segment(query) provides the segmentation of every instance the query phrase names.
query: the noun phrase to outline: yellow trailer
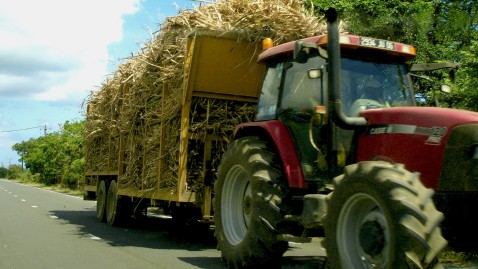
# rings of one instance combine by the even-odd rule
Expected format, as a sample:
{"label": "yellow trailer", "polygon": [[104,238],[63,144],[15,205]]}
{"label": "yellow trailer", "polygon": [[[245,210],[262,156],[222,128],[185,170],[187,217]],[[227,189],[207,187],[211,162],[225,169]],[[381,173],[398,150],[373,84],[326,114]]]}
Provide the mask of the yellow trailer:
{"label": "yellow trailer", "polygon": [[[97,218],[113,225],[125,217],[142,213],[149,206],[159,207],[172,214],[185,211],[190,212],[201,212],[203,221],[212,221],[212,192],[216,166],[219,161],[215,161],[225,148],[216,145],[227,144],[231,132],[208,132],[209,117],[211,113],[221,114],[221,111],[210,111],[217,108],[217,104],[225,104],[229,113],[235,113],[236,105],[254,112],[260,86],[264,73],[264,66],[256,64],[257,54],[261,52],[260,45],[242,40],[239,33],[220,33],[208,30],[200,30],[189,33],[184,64],[181,99],[174,96],[167,82],[163,83],[160,90],[162,104],[156,107],[160,116],[153,119],[141,120],[140,132],[133,134],[126,132],[107,132],[95,140],[95,144],[86,144],[85,199],[97,199]],[[112,109],[117,114],[128,108],[128,97],[134,81],[129,80],[121,83],[117,92],[118,99]],[[181,108],[178,114],[178,120],[171,119],[166,103],[172,100],[181,100]],[[179,145],[176,160],[168,161],[168,140],[176,139]],[[153,158],[145,145],[154,138],[159,146]],[[87,113],[87,122],[94,120],[95,103],[90,101]],[[198,117],[198,113],[202,117],[201,128],[191,128],[191,124]],[[125,160],[133,155],[139,156],[134,168]],[[135,120],[110,117],[122,125],[122,120],[135,122]],[[124,172],[128,169],[134,170],[134,184],[130,175]],[[174,183],[170,179],[165,183],[166,177],[174,176]],[[238,124],[237,119],[231,119],[234,126]],[[198,171],[191,173],[192,165]],[[175,123],[179,126],[171,128]]]}

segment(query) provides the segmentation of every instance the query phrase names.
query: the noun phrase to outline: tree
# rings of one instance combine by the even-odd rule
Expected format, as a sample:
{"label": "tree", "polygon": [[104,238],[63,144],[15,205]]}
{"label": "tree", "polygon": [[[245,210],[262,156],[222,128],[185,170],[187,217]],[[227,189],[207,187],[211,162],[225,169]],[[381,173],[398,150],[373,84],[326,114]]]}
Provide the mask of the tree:
{"label": "tree", "polygon": [[345,23],[345,30],[353,34],[373,37],[408,43],[425,38],[427,33],[427,29],[431,26],[432,21],[431,14],[432,16],[433,7],[430,1],[411,1],[391,0],[387,1],[379,0],[315,0],[308,3],[313,6],[320,12],[326,10],[330,7],[336,8]]}
{"label": "tree", "polygon": [[85,120],[78,122],[65,122],[61,127],[60,131],[19,143],[15,144],[12,148],[22,157],[26,168],[33,174],[38,174],[40,178],[40,182],[47,185],[60,184],[73,188],[77,186],[77,182],[81,179],[83,172],[84,157],[83,148],[83,136]]}
{"label": "tree", "polygon": [[439,52],[449,55],[451,61],[455,62],[460,64],[460,68],[456,75],[455,88],[455,92],[451,95],[445,97],[445,102],[452,107],[469,109],[478,111],[478,94],[476,89],[478,73],[478,61],[476,60],[478,56],[478,2],[467,0],[457,1],[441,0],[435,2],[434,23],[429,35],[430,42],[440,48]]}
{"label": "tree", "polygon": [[472,42],[467,50],[461,51],[460,56],[460,72],[457,72],[456,85],[459,85],[459,90],[454,92],[451,96],[447,97],[446,100],[449,106],[468,109],[478,111],[478,92],[476,88],[478,84],[478,42],[476,38]]}
{"label": "tree", "polygon": [[10,165],[8,168],[7,178],[10,179],[19,179],[22,175],[23,170],[21,166],[17,164],[13,164],[15,165]]}
{"label": "tree", "polygon": [[[451,81],[446,71],[436,71],[425,74],[437,83],[453,84],[454,93],[450,95],[439,94],[439,98],[443,100],[442,104],[451,107],[478,110],[478,95],[475,88],[478,69],[475,59],[478,55],[476,40],[478,39],[478,2],[471,0],[452,1],[448,0],[435,0],[431,1],[419,0],[412,1],[392,0],[388,1],[376,0],[308,0],[307,5],[317,11],[319,16],[330,7],[337,8],[345,24],[345,30],[352,34],[368,36],[411,44],[417,48],[417,56],[414,62],[451,62],[459,64],[461,68],[457,71],[455,82]],[[431,106],[435,105],[434,94],[429,90],[433,87],[427,80],[415,81],[416,90],[421,105]]]}
{"label": "tree", "polygon": [[8,169],[4,167],[0,167],[0,178],[5,178],[7,177]]}

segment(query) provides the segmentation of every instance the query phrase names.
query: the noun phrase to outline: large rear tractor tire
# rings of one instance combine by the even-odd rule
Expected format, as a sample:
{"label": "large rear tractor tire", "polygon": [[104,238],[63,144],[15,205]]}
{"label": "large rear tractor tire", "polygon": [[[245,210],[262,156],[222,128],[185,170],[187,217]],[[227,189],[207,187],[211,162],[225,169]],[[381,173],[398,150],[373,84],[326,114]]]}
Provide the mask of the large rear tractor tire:
{"label": "large rear tractor tire", "polygon": [[215,197],[214,201],[216,236],[223,260],[231,268],[253,268],[257,267],[270,268],[279,265],[283,254],[288,249],[288,243],[278,239],[278,233],[275,226],[283,217],[281,211],[282,199],[287,191],[281,182],[285,181],[282,170],[281,162],[273,151],[267,148],[267,143],[255,137],[244,137],[233,142],[223,156],[221,164],[218,169],[218,178],[215,184]]}
{"label": "large rear tractor tire", "polygon": [[97,219],[101,222],[105,222],[106,199],[107,192],[106,187],[106,182],[103,180],[101,180],[98,186],[97,191],[97,196],[96,200],[97,200],[96,207]]}
{"label": "large rear tractor tire", "polygon": [[443,268],[438,261],[438,254],[446,247],[447,243],[441,234],[440,225],[444,215],[436,209],[432,200],[433,190],[425,188],[419,178],[419,174],[407,171],[402,165],[392,164],[384,162],[362,162],[346,167],[344,174],[334,179],[335,188],[328,198],[328,214],[325,221],[326,247],[329,267],[346,269],[351,268],[388,268],[392,269],[407,268]]}

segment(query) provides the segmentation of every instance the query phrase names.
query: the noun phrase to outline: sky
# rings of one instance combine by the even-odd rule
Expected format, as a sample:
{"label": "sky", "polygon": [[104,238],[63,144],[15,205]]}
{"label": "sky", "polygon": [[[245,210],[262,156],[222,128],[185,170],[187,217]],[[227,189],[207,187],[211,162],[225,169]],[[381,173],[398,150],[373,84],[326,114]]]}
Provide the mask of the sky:
{"label": "sky", "polygon": [[19,156],[12,149],[12,145],[49,133],[59,131],[59,127],[67,121],[76,121],[84,118],[83,102],[93,90],[97,89],[108,75],[115,70],[116,65],[131,54],[139,51],[144,43],[148,41],[166,17],[177,15],[179,10],[190,8],[201,3],[190,0],[68,0],[0,0],[0,166],[7,167],[12,164],[20,164]]}

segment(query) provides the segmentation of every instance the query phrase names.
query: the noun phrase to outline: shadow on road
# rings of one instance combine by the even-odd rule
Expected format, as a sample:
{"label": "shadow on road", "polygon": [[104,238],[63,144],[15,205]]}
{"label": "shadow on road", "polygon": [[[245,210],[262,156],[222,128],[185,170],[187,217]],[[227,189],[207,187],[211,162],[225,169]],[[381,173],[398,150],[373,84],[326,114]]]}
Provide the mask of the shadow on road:
{"label": "shadow on road", "polygon": [[[325,257],[308,256],[300,257],[295,256],[293,257],[285,257],[282,259],[281,268],[284,269],[316,269],[325,268],[325,264],[326,260]],[[225,266],[220,262],[220,258],[208,257],[180,257],[179,259],[190,264],[198,267],[199,268],[211,269],[220,268],[225,268]],[[211,264],[218,264],[218,267],[211,268]]]}
{"label": "shadow on road", "polygon": [[216,246],[216,242],[212,232],[204,225],[179,225],[170,219],[165,219],[154,217],[146,217],[139,220],[135,219],[131,219],[125,222],[120,227],[112,227],[105,223],[99,222],[96,218],[96,212],[92,209],[87,211],[51,211],[50,213],[58,218],[68,224],[77,226],[79,237],[90,237],[93,235],[100,238],[112,246],[132,246],[159,249],[181,249],[195,251],[199,251],[205,249],[214,249]]}
{"label": "shadow on road", "polygon": [[[72,225],[76,226],[78,237],[98,237],[111,246],[120,247],[128,246],[155,249],[173,249],[191,251],[209,251],[208,255],[203,257],[178,257],[178,259],[200,268],[226,268],[222,262],[218,251],[216,257],[214,257],[217,243],[212,230],[206,225],[191,225],[179,224],[171,219],[167,219],[149,216],[141,219],[131,219],[119,227],[112,227],[107,224],[97,221],[96,216],[95,208],[87,208],[83,211],[76,211],[60,210],[50,211],[50,215],[56,216],[60,222],[65,225]],[[325,258],[317,256],[284,256],[281,268],[324,268]]]}

